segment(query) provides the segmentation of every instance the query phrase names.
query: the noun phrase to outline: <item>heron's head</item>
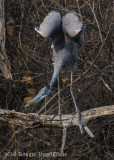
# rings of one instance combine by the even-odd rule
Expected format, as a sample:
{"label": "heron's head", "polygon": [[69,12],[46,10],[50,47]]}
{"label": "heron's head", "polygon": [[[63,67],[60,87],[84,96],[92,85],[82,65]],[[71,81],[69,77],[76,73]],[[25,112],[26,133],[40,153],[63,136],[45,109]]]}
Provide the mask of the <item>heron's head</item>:
{"label": "heron's head", "polygon": [[26,107],[32,104],[39,102],[47,96],[49,95],[50,91],[50,86],[45,86],[47,87],[42,88],[36,96],[37,97],[35,97],[29,102],[24,106]]}

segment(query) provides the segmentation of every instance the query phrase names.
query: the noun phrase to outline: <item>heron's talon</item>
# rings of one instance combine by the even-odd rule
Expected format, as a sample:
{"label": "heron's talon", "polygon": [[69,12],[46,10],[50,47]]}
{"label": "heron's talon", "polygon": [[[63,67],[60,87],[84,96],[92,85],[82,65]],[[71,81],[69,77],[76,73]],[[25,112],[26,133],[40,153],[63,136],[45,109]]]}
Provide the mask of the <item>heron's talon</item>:
{"label": "heron's talon", "polygon": [[36,121],[39,120],[40,122],[40,119],[37,113],[30,113],[29,116],[30,117],[36,120]]}
{"label": "heron's talon", "polygon": [[52,122],[56,116],[59,116],[61,126],[62,124],[61,114],[57,113],[59,114],[54,114],[51,120],[51,124]]}
{"label": "heron's talon", "polygon": [[58,113],[60,122],[60,125],[62,125],[62,122],[61,115],[62,117],[61,113]]}
{"label": "heron's talon", "polygon": [[81,134],[85,133],[84,132],[84,130],[82,124],[79,125],[79,126]]}
{"label": "heron's talon", "polygon": [[57,115],[58,114],[54,114],[52,118],[50,123],[52,123],[52,122]]}
{"label": "heron's talon", "polygon": [[72,115],[75,115],[76,113],[77,112],[73,112]]}

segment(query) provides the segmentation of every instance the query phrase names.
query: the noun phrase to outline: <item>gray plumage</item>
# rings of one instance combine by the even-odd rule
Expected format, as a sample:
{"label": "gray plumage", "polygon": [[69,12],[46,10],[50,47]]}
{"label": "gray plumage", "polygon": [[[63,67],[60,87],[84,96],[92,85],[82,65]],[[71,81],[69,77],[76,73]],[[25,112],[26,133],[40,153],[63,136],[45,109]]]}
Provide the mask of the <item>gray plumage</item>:
{"label": "gray plumage", "polygon": [[77,58],[77,50],[75,42],[75,38],[80,45],[80,43],[81,39],[80,39],[82,28],[83,30],[83,25],[79,20],[78,16],[77,16],[76,12],[71,12],[67,13],[62,19],[60,13],[55,11],[51,11],[46,17],[40,26],[41,27],[35,27],[35,29],[38,33],[44,37],[48,37],[51,38],[52,42],[53,57],[54,65],[54,70],[52,78],[49,85],[40,90],[37,96],[24,106],[26,107],[35,102],[35,103],[41,101],[45,96],[49,95],[50,92],[56,80],[59,75],[61,69],[64,65],[68,65],[69,64],[72,68]]}
{"label": "gray plumage", "polygon": [[78,33],[83,29],[85,25],[81,24],[83,23],[79,21],[79,18],[76,12],[72,11],[68,13],[63,17],[62,22],[63,31],[69,35],[69,37],[73,37],[72,38],[76,36],[77,36]]}
{"label": "gray plumage", "polygon": [[46,38],[51,36],[57,29],[58,31],[61,25],[61,18],[62,20],[60,13],[55,11],[53,11],[49,13],[45,18],[41,24],[39,28],[39,32],[42,36]]}

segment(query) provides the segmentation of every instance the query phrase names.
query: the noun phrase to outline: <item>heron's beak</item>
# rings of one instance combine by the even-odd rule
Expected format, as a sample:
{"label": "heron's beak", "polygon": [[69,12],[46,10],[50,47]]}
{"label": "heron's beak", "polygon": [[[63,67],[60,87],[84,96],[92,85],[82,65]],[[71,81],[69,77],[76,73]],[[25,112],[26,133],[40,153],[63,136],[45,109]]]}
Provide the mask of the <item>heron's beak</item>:
{"label": "heron's beak", "polygon": [[35,97],[24,106],[26,107],[32,104],[40,102],[45,96],[44,94],[43,96],[38,94],[36,97]]}

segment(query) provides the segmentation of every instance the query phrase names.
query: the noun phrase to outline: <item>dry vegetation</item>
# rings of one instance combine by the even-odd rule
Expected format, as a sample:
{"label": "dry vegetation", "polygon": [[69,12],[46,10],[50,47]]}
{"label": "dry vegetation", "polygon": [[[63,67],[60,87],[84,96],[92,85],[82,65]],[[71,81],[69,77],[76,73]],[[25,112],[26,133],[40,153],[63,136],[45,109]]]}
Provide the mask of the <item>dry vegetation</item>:
{"label": "dry vegetation", "polygon": [[[9,80],[5,79],[1,72],[0,77],[0,108],[10,110],[14,109],[19,112],[29,113],[34,112],[40,114],[44,114],[45,101],[43,100],[35,106],[25,109],[24,106],[26,101],[36,94],[39,90],[50,82],[53,71],[52,59],[51,61],[52,54],[50,48],[51,40],[44,39],[37,34],[34,29],[34,25],[39,25],[48,12],[52,10],[57,10],[63,15],[70,10],[74,10],[79,14],[82,21],[87,24],[82,36],[83,43],[82,47],[78,46],[78,54],[79,58],[77,63],[78,67],[76,71],[74,71],[74,90],[75,96],[81,111],[84,111],[93,108],[113,104],[113,94],[114,88],[113,84],[114,74],[113,59],[114,61],[113,50],[113,32],[112,23],[113,15],[112,10],[113,4],[112,0],[68,0],[22,0],[5,0],[5,16],[7,32],[6,37],[6,52],[10,61],[12,70],[11,72],[13,79]],[[30,160],[39,159],[43,160],[48,159],[53,159],[82,160],[112,160],[114,156],[113,147],[113,132],[114,134],[113,121],[108,117],[104,119],[100,118],[90,124],[90,126],[95,136],[95,139],[91,139],[86,134],[80,135],[79,128],[73,127],[68,129],[67,138],[64,152],[67,154],[67,157],[51,157],[47,158],[42,156],[38,158],[34,156],[30,157],[26,156],[13,156],[5,157],[5,153],[9,152],[12,153],[16,152],[29,153],[37,153],[41,152],[45,153],[54,152],[59,152],[61,147],[62,133],[62,129],[58,128],[26,128],[20,127],[6,123],[0,123],[0,159],[3,160],[7,159],[10,160]],[[65,114],[74,113],[75,109],[72,100],[69,89],[70,79],[70,71],[62,70],[60,75],[61,95],[61,101],[62,113]],[[57,94],[57,84],[55,84],[50,94],[47,98],[47,114],[53,114],[58,113]],[[77,78],[81,76],[81,79]]]}

